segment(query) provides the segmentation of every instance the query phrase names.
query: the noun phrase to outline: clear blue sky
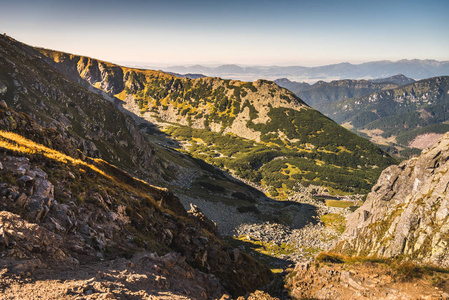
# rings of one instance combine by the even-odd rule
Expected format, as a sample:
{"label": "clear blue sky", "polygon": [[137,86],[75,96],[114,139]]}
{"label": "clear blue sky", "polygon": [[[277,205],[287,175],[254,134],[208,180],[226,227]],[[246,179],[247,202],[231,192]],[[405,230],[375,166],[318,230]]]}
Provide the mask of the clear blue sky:
{"label": "clear blue sky", "polygon": [[0,0],[0,31],[28,44],[80,54],[115,62],[132,61],[147,62],[157,64],[190,64],[211,62],[266,65],[272,64],[293,65],[320,65],[346,61],[354,63],[377,60],[424,59],[449,60],[449,0],[404,1],[400,0],[359,1],[300,1],[231,0],[225,1],[183,0],[148,1],[130,0],[125,1],[47,0],[36,1],[14,0]]}

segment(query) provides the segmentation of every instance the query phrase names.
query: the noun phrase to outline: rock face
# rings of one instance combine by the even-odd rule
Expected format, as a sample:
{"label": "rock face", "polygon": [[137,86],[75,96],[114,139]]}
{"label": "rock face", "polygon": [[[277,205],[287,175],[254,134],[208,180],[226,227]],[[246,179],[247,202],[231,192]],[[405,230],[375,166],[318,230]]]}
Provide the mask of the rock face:
{"label": "rock face", "polygon": [[293,82],[285,78],[276,80],[275,83],[290,90],[306,102],[306,103],[320,111],[331,103],[343,99],[363,96],[380,90],[398,87],[398,84],[392,82],[387,80],[375,83],[367,80],[353,80],[347,79],[328,82],[320,81],[312,85],[309,85],[305,83]]}
{"label": "rock face", "polygon": [[[0,36],[0,98],[6,102],[7,106],[31,116],[36,122],[45,127],[47,132],[55,129],[72,145],[71,150],[92,157],[101,158],[148,181],[157,182],[164,176],[168,176],[173,167],[163,163],[155,155],[155,147],[146,141],[135,122],[128,116],[117,110],[113,103],[81,87],[36,57],[39,53],[32,48],[7,37]],[[10,130],[20,130],[23,125],[28,125],[30,121],[22,117],[19,123],[13,123],[8,118],[4,118]],[[92,61],[86,59],[79,63],[85,69],[96,70],[92,65]],[[95,71],[85,80],[95,80],[98,76],[102,76],[103,69],[98,67],[98,75]],[[110,87],[104,86],[105,91],[114,91]],[[114,83],[114,76],[107,77]]]}
{"label": "rock face", "polygon": [[443,267],[449,267],[449,253],[448,249],[449,237],[449,171],[449,133],[446,133],[441,140],[431,148],[423,151],[422,155],[404,162],[397,166],[392,166],[384,170],[377,183],[369,194],[365,203],[348,218],[346,229],[336,250],[353,255],[364,255],[384,257],[403,257],[408,260],[424,263],[436,264]]}

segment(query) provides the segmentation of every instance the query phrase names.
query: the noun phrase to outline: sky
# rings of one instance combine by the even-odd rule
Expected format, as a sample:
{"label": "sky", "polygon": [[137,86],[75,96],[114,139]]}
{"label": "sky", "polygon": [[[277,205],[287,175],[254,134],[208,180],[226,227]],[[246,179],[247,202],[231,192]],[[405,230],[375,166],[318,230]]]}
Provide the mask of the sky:
{"label": "sky", "polygon": [[344,62],[358,63],[381,60],[422,59],[449,60],[449,0],[406,1],[398,0],[357,1],[301,0],[270,1],[264,0],[232,0],[224,1],[204,0],[182,1],[174,0],[148,1],[138,0],[116,1],[74,0],[70,1],[58,0],[0,0],[0,32],[28,44],[92,57],[117,63],[130,62],[146,63],[160,66],[202,64],[279,65],[294,65],[313,66]]}

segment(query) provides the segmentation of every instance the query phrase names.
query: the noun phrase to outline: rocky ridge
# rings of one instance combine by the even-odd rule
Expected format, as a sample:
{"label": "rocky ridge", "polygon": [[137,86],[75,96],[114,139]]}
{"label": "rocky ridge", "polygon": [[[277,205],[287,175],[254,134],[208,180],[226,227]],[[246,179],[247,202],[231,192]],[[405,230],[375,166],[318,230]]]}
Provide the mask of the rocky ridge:
{"label": "rocky ridge", "polygon": [[408,160],[397,166],[391,166],[384,171],[368,196],[366,202],[348,218],[347,227],[336,250],[353,255],[372,256],[392,258],[397,257],[420,263],[437,265],[443,267],[449,267],[449,255],[447,251],[449,227],[449,198],[447,194],[449,186],[449,135],[447,132],[443,138],[431,148],[424,151],[419,157]]}
{"label": "rocky ridge", "polygon": [[[340,124],[349,124],[352,129],[373,140],[380,137],[384,139],[381,143],[393,146],[400,150],[405,147],[411,147],[413,139],[429,133],[442,134],[449,130],[449,126],[446,123],[449,118],[447,112],[449,100],[449,76],[441,76],[422,80],[392,89],[375,92],[365,96],[343,99],[322,107],[322,112]],[[427,143],[426,147],[430,147],[433,143]]]}
{"label": "rocky ridge", "polygon": [[[122,67],[87,57],[78,56],[45,49],[38,49],[42,54],[51,59],[50,63],[56,68],[81,83],[86,82],[92,87],[96,88],[125,102],[125,107],[135,113],[139,112],[143,118],[151,119],[153,114],[167,122],[172,122],[201,129],[206,128],[216,132],[230,133],[252,140],[260,141],[260,134],[246,125],[249,120],[257,124],[266,122],[271,118],[267,115],[271,108],[308,109],[307,105],[288,90],[282,89],[272,82],[261,80],[250,83],[238,81],[223,80],[219,78],[208,77],[196,79],[180,78],[170,74],[157,71],[133,69]],[[148,86],[157,86],[152,89]],[[221,119],[224,114],[227,118]]]}

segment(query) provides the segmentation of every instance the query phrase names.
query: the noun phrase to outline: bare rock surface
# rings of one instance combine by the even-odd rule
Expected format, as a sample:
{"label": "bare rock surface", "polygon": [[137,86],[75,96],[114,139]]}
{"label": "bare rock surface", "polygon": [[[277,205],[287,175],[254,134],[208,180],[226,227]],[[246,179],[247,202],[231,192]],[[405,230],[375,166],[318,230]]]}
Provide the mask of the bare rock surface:
{"label": "bare rock surface", "polygon": [[434,264],[443,267],[449,267],[449,253],[448,249],[449,237],[449,225],[448,221],[449,213],[449,133],[446,133],[443,138],[431,148],[423,151],[420,157],[414,158],[404,162],[397,166],[392,166],[384,170],[377,183],[369,194],[365,203],[348,218],[347,226],[337,250],[350,254],[384,257],[396,257],[401,256],[420,263]]}

